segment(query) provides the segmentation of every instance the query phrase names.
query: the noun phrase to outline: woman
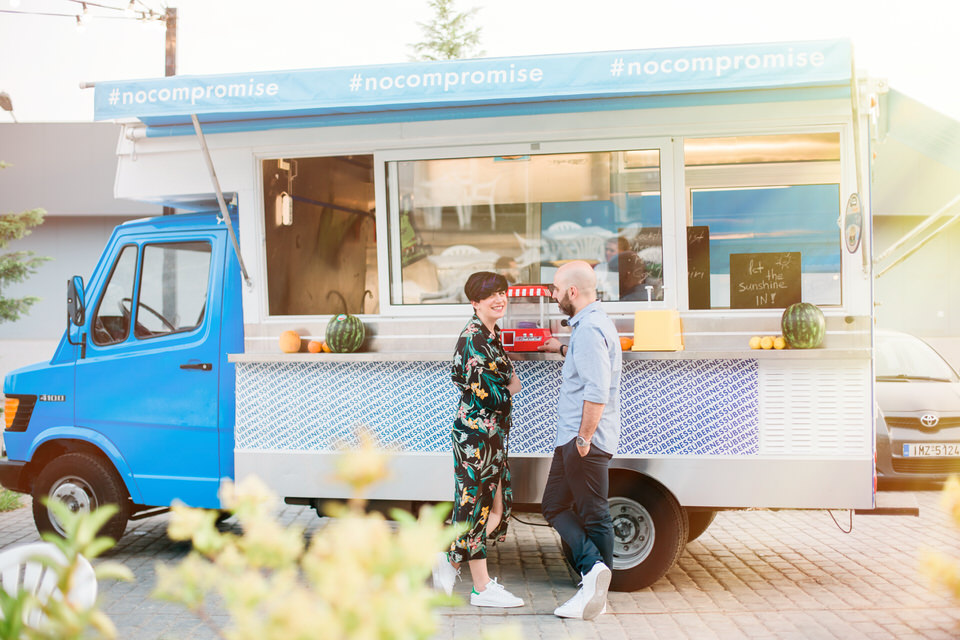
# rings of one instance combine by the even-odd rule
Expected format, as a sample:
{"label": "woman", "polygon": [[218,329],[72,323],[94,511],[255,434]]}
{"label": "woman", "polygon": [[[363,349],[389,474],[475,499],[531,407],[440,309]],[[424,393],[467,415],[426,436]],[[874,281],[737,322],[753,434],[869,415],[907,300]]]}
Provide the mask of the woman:
{"label": "woman", "polygon": [[511,423],[511,397],[520,391],[520,382],[502,346],[496,321],[503,317],[507,303],[507,282],[503,276],[492,272],[477,272],[468,277],[464,292],[476,311],[463,330],[456,347],[452,369],[452,379],[461,391],[461,399],[452,431],[455,466],[455,494],[453,523],[465,523],[469,529],[453,542],[448,553],[439,553],[433,572],[434,586],[450,595],[462,562],[468,562],[473,583],[471,605],[491,607],[519,607],[524,601],[510,593],[488,575],[486,559],[486,542],[488,538],[499,542],[505,538],[512,501],[512,493],[507,458],[507,441]]}

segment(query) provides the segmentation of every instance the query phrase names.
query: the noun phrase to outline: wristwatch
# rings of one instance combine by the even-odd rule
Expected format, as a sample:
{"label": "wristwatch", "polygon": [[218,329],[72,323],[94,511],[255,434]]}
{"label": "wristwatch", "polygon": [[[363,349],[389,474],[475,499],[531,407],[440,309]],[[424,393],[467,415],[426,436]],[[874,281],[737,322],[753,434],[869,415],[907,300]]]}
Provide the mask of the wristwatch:
{"label": "wristwatch", "polygon": [[577,435],[576,440],[576,445],[579,447],[586,447],[590,445],[590,440],[584,438],[580,435]]}

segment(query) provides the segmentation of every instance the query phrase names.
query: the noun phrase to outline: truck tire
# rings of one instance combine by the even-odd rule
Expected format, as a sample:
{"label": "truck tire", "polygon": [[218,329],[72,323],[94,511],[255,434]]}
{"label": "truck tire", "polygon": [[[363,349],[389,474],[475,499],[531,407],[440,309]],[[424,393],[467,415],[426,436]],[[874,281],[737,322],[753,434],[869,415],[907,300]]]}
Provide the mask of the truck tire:
{"label": "truck tire", "polygon": [[661,484],[643,476],[618,474],[611,476],[609,498],[614,530],[614,558],[613,575],[610,588],[615,591],[633,591],[649,586],[664,576],[676,562],[685,546],[688,526],[686,514],[674,496]]}
{"label": "truck tire", "polygon": [[[665,575],[678,559],[687,541],[687,514],[670,492],[660,484],[648,478],[631,474],[611,474],[609,494],[610,507],[614,530],[613,575],[609,590],[618,591],[633,591],[649,586]],[[571,548],[561,540],[561,546],[568,565],[574,569]]]}
{"label": "truck tire", "polygon": [[688,528],[687,543],[694,541],[703,534],[714,520],[717,514],[716,510],[695,510],[685,509],[688,520]]}
{"label": "truck tire", "polygon": [[32,493],[34,520],[39,533],[53,532],[61,536],[65,535],[62,525],[54,516],[50,509],[41,502],[42,498],[49,496],[67,504],[72,511],[88,513],[103,505],[116,504],[120,510],[105,524],[99,533],[118,541],[122,536],[131,512],[129,496],[123,483],[114,470],[100,458],[87,453],[68,453],[55,458],[46,465],[37,477]]}

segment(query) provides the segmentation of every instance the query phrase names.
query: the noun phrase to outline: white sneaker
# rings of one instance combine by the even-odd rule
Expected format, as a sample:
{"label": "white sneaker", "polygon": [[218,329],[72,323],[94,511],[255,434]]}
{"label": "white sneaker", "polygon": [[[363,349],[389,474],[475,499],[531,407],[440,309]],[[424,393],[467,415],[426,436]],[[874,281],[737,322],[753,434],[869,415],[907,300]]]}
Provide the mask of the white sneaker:
{"label": "white sneaker", "polygon": [[494,579],[490,580],[486,586],[484,591],[480,592],[472,591],[470,601],[472,606],[485,607],[495,607],[506,608],[519,607],[524,605],[524,601],[520,598],[515,596],[508,591]]}
{"label": "white sneaker", "polygon": [[436,555],[436,559],[432,570],[433,586],[436,591],[443,591],[447,595],[451,595],[454,587],[455,580],[460,577],[460,570],[453,567],[449,561],[446,553],[439,551]]}
{"label": "white sneaker", "polygon": [[582,615],[583,619],[590,620],[600,614],[605,606],[607,593],[612,577],[612,571],[602,562],[596,562],[588,573],[583,576],[582,585],[585,600]]}
{"label": "white sneaker", "polygon": [[[578,620],[583,620],[583,610],[584,598],[583,589],[580,589],[574,596],[552,611],[554,615],[560,618],[575,618]],[[603,607],[598,615],[604,615],[607,611],[607,604],[604,602]]]}
{"label": "white sneaker", "polygon": [[559,607],[555,609],[554,614],[559,617],[566,618],[583,619],[584,604],[586,603],[583,587],[577,591],[575,595]]}

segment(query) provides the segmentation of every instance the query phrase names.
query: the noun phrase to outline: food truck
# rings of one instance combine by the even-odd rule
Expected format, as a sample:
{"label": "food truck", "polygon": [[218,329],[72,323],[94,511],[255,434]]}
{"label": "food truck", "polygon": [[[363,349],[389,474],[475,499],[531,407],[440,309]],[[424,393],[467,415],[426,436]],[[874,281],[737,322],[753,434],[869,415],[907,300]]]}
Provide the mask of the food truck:
{"label": "food truck", "polygon": [[[334,457],[365,428],[392,452],[390,481],[372,489],[371,500],[411,503],[452,500],[453,482],[450,432],[458,396],[449,374],[456,339],[472,312],[461,290],[469,273],[500,270],[518,284],[548,284],[564,261],[585,260],[595,266],[602,306],[635,349],[625,351],[621,392],[622,436],[610,470],[610,503],[616,538],[613,589],[637,589],[658,580],[719,510],[753,508],[871,509],[875,500],[870,197],[870,135],[880,83],[855,76],[850,42],[834,40],[430,62],[100,83],[95,88],[96,118],[124,122],[117,150],[115,197],[162,204],[178,213],[118,226],[91,275],[68,282],[68,325],[52,360],[12,372],[5,380],[7,461],[0,465],[0,483],[33,494],[35,519],[41,531],[60,526],[38,499],[48,494],[78,510],[115,502],[122,507],[107,532],[119,538],[127,521],[179,501],[216,509],[221,480],[257,475],[289,503],[314,505],[349,494],[331,479]],[[509,454],[517,506],[537,509],[551,460],[561,362],[556,354],[513,352],[523,389],[515,399]],[[751,349],[751,337],[779,335],[782,312],[793,302],[813,303],[826,317],[826,339],[814,349]],[[359,317],[367,333],[361,350],[349,353],[283,353],[277,339],[286,330],[317,341],[341,313]],[[555,304],[549,304],[545,328],[564,342],[570,331]]]}

